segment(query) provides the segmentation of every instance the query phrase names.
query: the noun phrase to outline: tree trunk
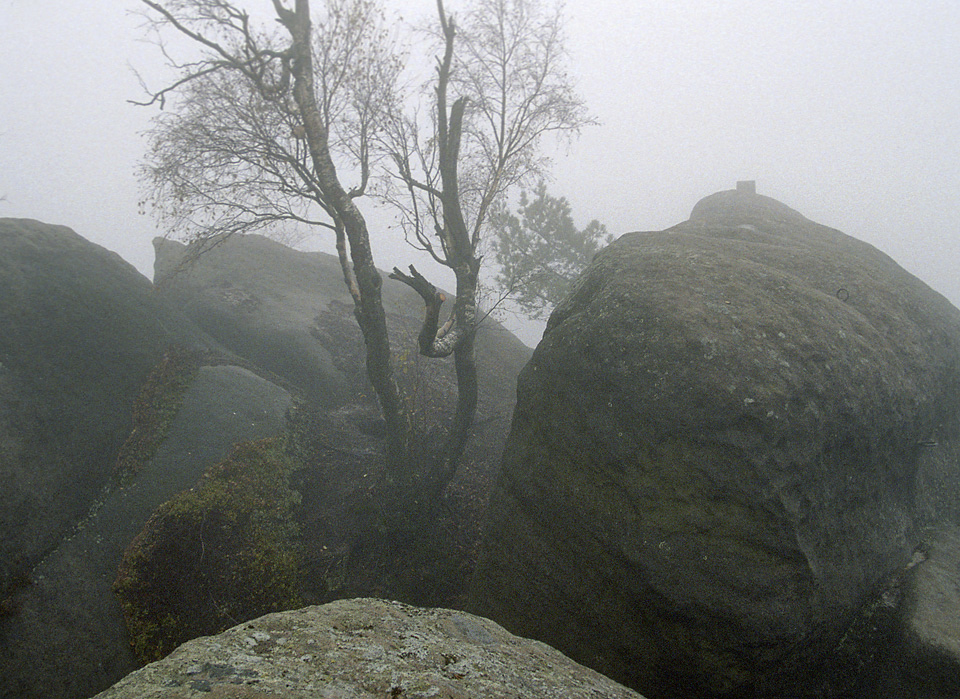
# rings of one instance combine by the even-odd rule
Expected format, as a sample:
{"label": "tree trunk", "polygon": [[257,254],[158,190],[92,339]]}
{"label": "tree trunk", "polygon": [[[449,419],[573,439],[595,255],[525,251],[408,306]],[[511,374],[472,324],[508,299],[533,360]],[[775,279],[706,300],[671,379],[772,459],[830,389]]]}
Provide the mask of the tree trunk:
{"label": "tree trunk", "polygon": [[465,448],[474,419],[478,403],[478,377],[475,352],[475,344],[476,328],[459,344],[454,353],[458,390],[458,397],[456,410],[445,447],[444,468],[441,478],[444,486],[452,479]]}
{"label": "tree trunk", "polygon": [[445,444],[440,474],[443,487],[452,479],[465,448],[474,419],[478,403],[478,378],[476,362],[475,343],[478,322],[477,293],[480,261],[470,254],[467,261],[456,268],[457,284],[457,294],[454,324],[462,329],[462,335],[453,350],[458,391],[456,409]]}
{"label": "tree trunk", "polygon": [[302,119],[307,142],[315,172],[324,196],[334,209],[346,235],[359,298],[355,298],[354,311],[365,341],[367,374],[378,397],[386,426],[386,458],[389,475],[395,479],[401,478],[408,465],[411,427],[396,379],[393,373],[389,340],[381,293],[382,279],[374,263],[365,219],[340,182],[328,146],[328,134],[317,105],[313,80],[309,0],[297,0],[294,12],[278,10],[278,15],[292,36],[292,72],[294,79],[293,95]]}
{"label": "tree trunk", "polygon": [[437,222],[447,264],[456,274],[457,286],[452,329],[438,327],[440,305],[444,300],[439,291],[412,267],[410,276],[395,268],[391,277],[400,280],[419,292],[425,303],[425,318],[419,339],[420,353],[433,358],[454,355],[458,392],[456,409],[440,453],[430,459],[426,487],[437,499],[454,475],[465,448],[478,405],[478,381],[475,354],[475,339],[478,321],[477,302],[480,264],[464,218],[459,187],[458,170],[463,122],[467,104],[466,97],[457,98],[447,113],[447,89],[450,77],[456,31],[454,23],[446,17],[442,0],[436,0],[445,39],[445,51],[439,66],[436,93],[437,138],[440,191],[434,193],[440,200],[442,212],[442,226]]}

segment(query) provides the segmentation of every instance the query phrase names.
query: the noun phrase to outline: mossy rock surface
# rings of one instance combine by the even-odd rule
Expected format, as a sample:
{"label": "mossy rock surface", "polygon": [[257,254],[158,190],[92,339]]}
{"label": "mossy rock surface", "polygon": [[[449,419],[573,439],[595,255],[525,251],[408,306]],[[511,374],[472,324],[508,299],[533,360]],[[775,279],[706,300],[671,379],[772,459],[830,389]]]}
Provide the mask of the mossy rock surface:
{"label": "mossy rock surface", "polygon": [[663,232],[627,234],[600,253],[550,319],[543,341],[520,377],[517,406],[486,528],[484,549],[474,583],[473,608],[519,634],[538,638],[635,688],[661,696],[798,696],[815,691],[819,668],[881,581],[910,561],[920,525],[955,515],[959,478],[956,458],[960,388],[960,311],[881,252],[840,232],[817,224],[773,199],[744,192],[721,192],[698,203],[689,220]]}
{"label": "mossy rock surface", "polygon": [[223,461],[208,470],[197,485],[161,505],[128,549],[121,564],[115,588],[119,596],[135,653],[144,662],[159,659],[190,638],[218,633],[241,621],[268,613],[302,605],[300,577],[299,532],[294,513],[300,497],[288,484],[297,462],[286,452],[282,439],[242,443]]}
{"label": "mossy rock surface", "polygon": [[[244,368],[228,365],[204,366],[194,371],[187,362],[179,369],[193,376],[178,408],[165,406],[176,413],[166,430],[153,434],[160,444],[136,441],[142,450],[130,456],[153,455],[144,461],[133,458],[131,467],[125,471],[122,486],[106,491],[75,533],[53,550],[33,572],[29,584],[10,598],[16,613],[0,621],[0,696],[22,699],[83,699],[111,684],[141,663],[132,651],[118,599],[113,589],[122,555],[159,506],[196,485],[206,470],[224,459],[236,443],[279,435],[285,430],[292,399],[288,392]],[[140,396],[140,404],[165,393],[159,381]],[[175,388],[186,375],[167,369],[160,371]],[[149,421],[136,426],[148,430]]]}
{"label": "mossy rock surface", "polygon": [[69,228],[31,220],[0,218],[0,483],[0,598],[5,596],[13,576],[23,576],[82,517],[112,476],[118,449],[130,431],[131,408],[144,379],[170,344],[207,345],[211,343],[190,321],[165,306],[153,292],[152,284],[119,256],[84,239]]}

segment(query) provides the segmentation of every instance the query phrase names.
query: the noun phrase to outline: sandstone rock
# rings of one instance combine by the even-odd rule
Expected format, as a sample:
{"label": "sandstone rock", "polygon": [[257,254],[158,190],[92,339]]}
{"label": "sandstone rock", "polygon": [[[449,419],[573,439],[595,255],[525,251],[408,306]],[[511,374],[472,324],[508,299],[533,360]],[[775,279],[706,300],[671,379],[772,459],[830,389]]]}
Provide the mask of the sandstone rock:
{"label": "sandstone rock", "polygon": [[[163,294],[231,351],[282,377],[318,403],[332,409],[354,400],[358,392],[370,393],[364,370],[364,343],[353,313],[353,302],[345,286],[337,257],[323,253],[297,251],[259,235],[236,235],[191,261],[195,249],[166,239],[156,239],[155,279]],[[382,274],[384,307],[396,356],[404,358],[404,366],[439,387],[438,398],[451,395],[451,362],[417,359],[416,342],[423,318],[423,302],[414,291]],[[477,340],[478,369],[481,376],[481,411],[502,413],[513,404],[517,374],[531,354],[528,347],[490,318],[481,327]]]}
{"label": "sandstone rock", "polygon": [[386,697],[468,699],[535,699],[640,698],[636,693],[572,661],[542,643],[516,638],[491,621],[452,610],[417,608],[381,600],[355,599],[261,617],[215,636],[196,639],[185,644],[167,658],[134,672],[96,699],[188,699],[193,697],[375,699]]}
{"label": "sandstone rock", "polygon": [[518,633],[546,641],[575,659],[653,696],[815,696],[824,664],[877,586],[912,558],[917,527],[957,512],[958,463],[952,458],[960,429],[960,312],[877,249],[807,219],[777,201],[745,191],[716,193],[697,204],[689,220],[663,232],[627,234],[600,253],[550,319],[543,339],[520,378],[517,404],[475,579],[472,609]]}
{"label": "sandstone rock", "polygon": [[0,622],[0,697],[15,699],[74,699],[95,693],[139,665],[132,655],[117,598],[112,589],[123,552],[160,504],[194,485],[206,469],[224,457],[236,442],[275,434],[282,430],[291,398],[287,392],[247,370],[231,366],[203,367],[183,398],[183,403],[156,455],[121,488],[108,489],[74,535],[64,540],[31,572],[31,583],[10,598],[17,612]]}
{"label": "sandstone rock", "polygon": [[0,483],[0,599],[26,579],[26,574],[84,514],[111,476],[118,449],[130,430],[130,410],[142,382],[169,343],[209,344],[187,319],[164,307],[153,294],[151,283],[117,255],[91,243],[68,228],[24,219],[0,219]]}
{"label": "sandstone rock", "polygon": [[[240,256],[227,245],[192,269],[202,281],[178,279],[162,295],[117,256],[88,243],[68,229],[33,222],[0,220],[0,474],[5,479],[0,494],[0,698],[76,699],[102,689],[135,666],[112,587],[122,553],[159,505],[191,486],[238,441],[272,435],[286,427],[286,414],[296,394],[298,406],[308,404],[310,396],[339,409],[317,419],[328,428],[316,438],[341,459],[319,459],[298,478],[308,506],[322,505],[323,526],[306,521],[310,534],[339,532],[347,505],[331,506],[340,494],[346,502],[361,487],[339,472],[342,460],[352,462],[357,479],[372,473],[379,454],[374,400],[358,406],[357,377],[362,374],[362,344],[334,258],[300,253],[263,239],[239,240]],[[115,468],[132,441],[130,413],[143,381],[170,343],[214,349],[223,366],[203,366],[190,386],[178,414],[155,454],[143,456],[135,443],[134,466],[118,488]],[[485,326],[479,341],[483,376],[481,419],[466,459],[478,482],[489,483],[512,406],[516,374],[531,352],[498,325]],[[399,365],[410,385],[423,389],[413,395],[421,404],[441,394],[452,368],[447,362],[419,362],[412,352],[402,356],[403,334],[394,332]],[[392,329],[418,333],[422,310],[418,296],[403,310],[387,292]],[[192,313],[236,353],[232,355],[180,312],[178,305]],[[423,582],[416,569],[405,576],[410,588]],[[346,558],[349,547],[341,540],[335,555]],[[368,569],[362,554],[349,559]],[[262,360],[272,372],[255,366]]]}
{"label": "sandstone rock", "polygon": [[236,236],[205,252],[197,259],[188,258],[196,250],[167,239],[155,238],[155,280],[161,292],[227,348],[259,366],[283,377],[312,397],[329,406],[341,404],[351,392],[349,370],[340,359],[362,355],[362,339],[350,331],[349,324],[353,319],[346,310],[342,315],[345,328],[335,340],[348,339],[343,347],[337,341],[325,343],[311,332],[318,315],[333,301],[335,308],[346,307],[350,299],[334,257],[297,252],[261,236]]}

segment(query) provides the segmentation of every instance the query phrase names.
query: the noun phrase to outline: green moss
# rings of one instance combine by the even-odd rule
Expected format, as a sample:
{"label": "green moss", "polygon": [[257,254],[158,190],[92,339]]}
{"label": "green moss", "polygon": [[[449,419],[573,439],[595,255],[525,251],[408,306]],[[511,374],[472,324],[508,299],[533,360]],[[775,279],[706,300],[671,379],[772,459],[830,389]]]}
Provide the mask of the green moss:
{"label": "green moss", "polygon": [[[813,593],[807,562],[785,536],[785,516],[774,505],[752,504],[748,495],[762,490],[746,455],[735,447],[677,436],[649,445],[612,437],[606,449],[594,443],[565,441],[559,450],[551,440],[560,440],[547,430],[533,430],[531,451],[555,457],[542,463],[548,480],[557,487],[558,512],[576,511],[577,521],[596,522],[600,537],[611,531],[608,539],[597,538],[597,547],[583,557],[628,554],[630,560],[610,560],[612,568],[632,566],[637,578],[621,577],[613,594],[658,603],[659,597],[646,587],[647,571],[655,568],[662,577],[675,575],[675,584],[685,586],[676,596],[681,601],[643,611],[635,627],[641,630],[629,641],[639,648],[650,642],[649,655],[654,658],[660,649],[669,649],[673,656],[696,660],[704,677],[710,677],[710,696],[734,693],[756,680],[756,667],[769,667],[782,653],[779,647],[758,646],[738,655],[724,636],[723,625],[713,626],[712,615],[696,605],[713,605],[718,619],[729,613],[722,605],[746,604],[751,591],[730,585],[729,579],[754,580],[760,590],[770,585],[781,599],[795,598],[797,606],[805,605]],[[738,599],[717,601],[726,589]]]}
{"label": "green moss", "polygon": [[185,393],[204,361],[204,353],[179,347],[171,347],[164,354],[161,360],[154,368],[143,385],[133,407],[131,433],[119,451],[115,472],[121,481],[135,473],[154,456],[182,404]]}
{"label": "green moss", "polygon": [[299,529],[293,518],[300,496],[288,486],[290,476],[300,463],[289,454],[283,439],[269,439],[239,444],[226,460],[208,470],[196,487],[178,495],[159,508],[126,552],[115,584],[136,654],[145,662],[161,658],[190,638],[218,633],[245,620],[267,613],[302,606],[299,540]]}

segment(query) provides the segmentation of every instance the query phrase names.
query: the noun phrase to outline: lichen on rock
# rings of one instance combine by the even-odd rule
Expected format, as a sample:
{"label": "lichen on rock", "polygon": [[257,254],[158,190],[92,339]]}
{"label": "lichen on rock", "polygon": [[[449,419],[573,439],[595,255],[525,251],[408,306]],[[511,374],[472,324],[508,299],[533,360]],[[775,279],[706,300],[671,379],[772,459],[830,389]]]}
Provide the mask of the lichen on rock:
{"label": "lichen on rock", "polygon": [[489,620],[453,610],[413,607],[395,602],[372,599],[352,599],[270,615],[236,626],[217,636],[191,640],[163,660],[132,673],[95,699],[188,699],[213,697],[283,697],[287,699],[342,698],[371,699],[426,699],[430,697],[456,699],[642,699],[640,695],[591,670],[576,663],[545,644],[513,636]]}

